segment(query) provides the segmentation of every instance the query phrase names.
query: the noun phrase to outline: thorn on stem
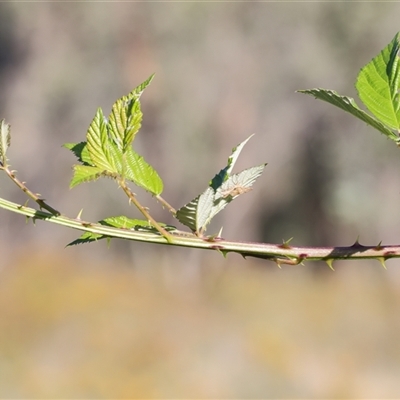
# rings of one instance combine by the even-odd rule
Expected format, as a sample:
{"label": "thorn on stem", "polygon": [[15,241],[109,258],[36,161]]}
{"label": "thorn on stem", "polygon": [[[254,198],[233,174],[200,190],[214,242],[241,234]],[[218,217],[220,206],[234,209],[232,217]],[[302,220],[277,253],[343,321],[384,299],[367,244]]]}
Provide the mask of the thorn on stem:
{"label": "thorn on stem", "polygon": [[361,247],[359,246],[364,247],[360,244],[359,240],[359,235],[356,240],[352,246],[349,247]]}
{"label": "thorn on stem", "polygon": [[334,259],[326,259],[325,261],[330,269],[333,271],[335,271],[333,267],[333,263]]}
{"label": "thorn on stem", "polygon": [[386,263],[385,265],[386,258],[384,257],[377,257],[377,259],[381,264],[384,269],[387,270]]}
{"label": "thorn on stem", "polygon": [[292,247],[289,245],[290,241],[294,238],[292,236],[291,238],[285,241],[284,239],[282,244],[277,247],[279,247],[283,249],[289,249]]}

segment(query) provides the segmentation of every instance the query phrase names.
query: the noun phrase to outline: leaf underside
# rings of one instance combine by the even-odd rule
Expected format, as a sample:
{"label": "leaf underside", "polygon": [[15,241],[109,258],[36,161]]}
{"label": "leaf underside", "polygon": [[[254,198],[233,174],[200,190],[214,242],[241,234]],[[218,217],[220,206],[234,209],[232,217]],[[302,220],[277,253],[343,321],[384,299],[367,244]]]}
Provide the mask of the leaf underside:
{"label": "leaf underside", "polygon": [[231,175],[232,170],[243,147],[253,135],[232,149],[232,154],[228,159],[227,166],[224,168],[210,181],[209,186],[205,191],[177,211],[176,216],[181,223],[188,227],[194,232],[201,236],[212,219],[232,201],[240,195],[248,192],[255,181],[262,173],[266,165],[265,164],[247,169],[237,174]]}

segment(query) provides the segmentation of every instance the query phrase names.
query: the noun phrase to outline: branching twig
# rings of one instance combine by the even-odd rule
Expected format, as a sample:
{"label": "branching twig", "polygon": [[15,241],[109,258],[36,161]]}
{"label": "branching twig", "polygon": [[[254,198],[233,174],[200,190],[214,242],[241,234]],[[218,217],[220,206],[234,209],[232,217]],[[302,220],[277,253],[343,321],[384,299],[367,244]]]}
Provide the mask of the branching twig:
{"label": "branching twig", "polygon": [[132,202],[145,217],[151,224],[153,226],[154,226],[161,235],[164,236],[169,243],[172,243],[173,238],[172,237],[164,228],[159,225],[149,213],[146,208],[141,205],[137,199],[135,195],[126,184],[126,182],[122,179],[118,179],[118,183],[120,187],[124,190],[128,197],[130,202]]}

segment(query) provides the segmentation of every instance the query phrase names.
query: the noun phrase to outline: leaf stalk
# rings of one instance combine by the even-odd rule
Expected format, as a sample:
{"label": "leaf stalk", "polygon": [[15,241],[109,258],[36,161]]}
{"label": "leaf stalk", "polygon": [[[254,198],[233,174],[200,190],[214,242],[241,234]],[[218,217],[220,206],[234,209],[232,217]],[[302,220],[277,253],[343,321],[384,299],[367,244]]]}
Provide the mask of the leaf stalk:
{"label": "leaf stalk", "polygon": [[118,183],[119,185],[127,195],[129,199],[130,203],[131,201],[145,217],[158,232],[170,243],[172,243],[173,239],[171,235],[161,226],[155,220],[149,213],[146,208],[141,205],[137,199],[135,195],[126,184],[125,180],[121,179],[118,179]]}
{"label": "leaf stalk", "polygon": [[25,184],[25,183],[20,181],[15,175],[15,171],[11,171],[6,165],[0,165],[0,170],[3,170],[8,176],[24,193],[38,204],[41,209],[44,209],[50,212],[51,214],[56,216],[61,215],[61,213],[46,203],[44,199],[40,198],[37,194],[33,193]]}

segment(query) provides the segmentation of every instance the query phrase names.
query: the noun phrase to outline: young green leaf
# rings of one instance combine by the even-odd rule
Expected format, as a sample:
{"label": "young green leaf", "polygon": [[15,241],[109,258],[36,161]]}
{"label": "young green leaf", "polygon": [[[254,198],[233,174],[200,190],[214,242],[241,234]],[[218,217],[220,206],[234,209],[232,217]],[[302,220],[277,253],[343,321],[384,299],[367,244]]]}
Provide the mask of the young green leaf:
{"label": "young green leaf", "polygon": [[80,162],[84,165],[88,165],[93,166],[92,160],[91,160],[89,152],[87,148],[87,143],[86,142],[82,142],[78,143],[67,143],[62,146],[72,151],[77,158],[79,162]]}
{"label": "young green leaf", "polygon": [[163,182],[155,170],[139,155],[131,147],[132,142],[141,125],[142,115],[139,99],[144,90],[150,83],[154,76],[154,74],[126,96],[122,97],[114,103],[108,122],[105,118],[101,109],[99,108],[89,127],[87,134],[87,142],[65,144],[64,146],[73,152],[80,162],[85,166],[92,167],[87,169],[76,166],[70,186],[72,187],[86,181],[94,180],[101,176],[111,176],[129,180],[155,195],[161,194],[163,189]]}
{"label": "young green leaf", "polygon": [[128,94],[128,96],[125,96],[129,99],[134,98],[140,98],[140,97],[145,89],[149,86],[153,79],[155,75],[154,72],[151,76],[142,83],[139,85]]}
{"label": "young green leaf", "polygon": [[394,131],[373,116],[360,109],[356,103],[353,98],[348,97],[339,95],[338,93],[332,90],[329,90],[318,88],[314,89],[304,90],[300,90],[297,92],[311,95],[320,100],[325,101],[351,114],[379,131],[388,137],[396,142],[399,142],[399,138]]}
{"label": "young green leaf", "polygon": [[[106,218],[98,222],[99,224],[112,227],[133,230],[147,232],[158,234],[158,231],[146,221],[137,219],[131,219],[125,216],[117,216]],[[106,235],[90,232],[85,232],[77,239],[68,244],[67,247],[74,245],[88,243],[99,240],[104,239],[110,239],[110,237]],[[174,226],[167,225],[162,223],[158,223],[162,226],[168,231],[172,231],[176,229]]]}
{"label": "young green leaf", "polygon": [[163,189],[163,181],[153,167],[146,162],[143,157],[139,155],[130,147],[129,147],[125,155],[125,169],[123,175],[127,179],[133,182],[138,186],[144,189],[154,195],[158,195],[162,193]]}
{"label": "young green leaf", "polygon": [[121,153],[123,149],[123,141],[125,133],[127,118],[125,105],[126,101],[125,102],[123,98],[118,100],[113,104],[111,114],[109,115],[109,119],[108,124],[110,135],[113,139],[118,149]]}
{"label": "young green leaf", "polygon": [[8,164],[7,163],[6,153],[10,144],[11,137],[10,134],[10,125],[6,123],[4,119],[3,118],[0,122],[0,163],[4,165]]}
{"label": "young green leaf", "polygon": [[127,123],[123,140],[123,152],[125,153],[129,147],[130,148],[135,137],[141,126],[142,116],[143,116],[140,104],[139,99],[132,99],[128,107],[127,114]]}
{"label": "young green leaf", "polygon": [[244,147],[254,134],[252,134],[246,139],[238,145],[232,149],[232,153],[228,159],[227,166],[224,168],[211,180],[210,185],[214,190],[218,189],[222,184],[230,175],[237,160],[241,152]]}
{"label": "young green leaf", "polygon": [[93,165],[106,171],[111,172],[117,172],[115,161],[111,155],[112,148],[117,146],[109,139],[107,123],[102,111],[99,107],[90,125],[87,134],[87,148]]}
{"label": "young green leaf", "polygon": [[[100,224],[114,227],[139,231],[145,231],[159,234],[158,233],[157,229],[152,226],[149,221],[136,219],[132,219],[125,216],[117,216],[113,217],[108,217],[103,220],[99,221]],[[168,231],[176,230],[176,227],[159,222],[157,223]]]}
{"label": "young green leaf", "polygon": [[132,219],[125,216],[117,216],[113,217],[109,217],[103,220],[99,221],[100,224],[105,225],[111,226],[119,228],[129,229],[133,229],[141,227],[145,227],[155,229],[149,225],[148,221],[136,219]]}
{"label": "young green leaf", "polygon": [[144,90],[151,82],[154,76],[154,73],[145,81],[126,96],[124,96],[114,103],[109,119],[109,133],[114,140],[119,150],[123,153],[125,153],[132,143],[141,126],[142,116],[139,99]]}
{"label": "young green leaf", "polygon": [[400,46],[399,39],[399,33],[397,33],[389,45],[377,56],[370,62],[360,70],[356,83],[356,87],[359,97],[371,113],[383,123],[392,129],[400,130],[400,113],[399,90],[400,69],[399,58],[399,50]]}
{"label": "young green leaf", "polygon": [[84,232],[79,238],[67,244],[66,248],[67,247],[80,244],[90,243],[101,239],[108,238],[110,238],[104,235],[96,233],[90,232]]}
{"label": "young green leaf", "polygon": [[109,131],[119,150],[123,153],[125,153],[132,143],[135,136],[141,127],[142,113],[140,107],[140,103],[138,99],[133,99],[128,101],[123,98],[114,103],[109,119]]}
{"label": "young green leaf", "polygon": [[96,180],[101,176],[106,174],[104,170],[100,168],[91,166],[83,165],[74,165],[73,167],[74,173],[70,183],[70,189],[84,182],[92,181]]}

